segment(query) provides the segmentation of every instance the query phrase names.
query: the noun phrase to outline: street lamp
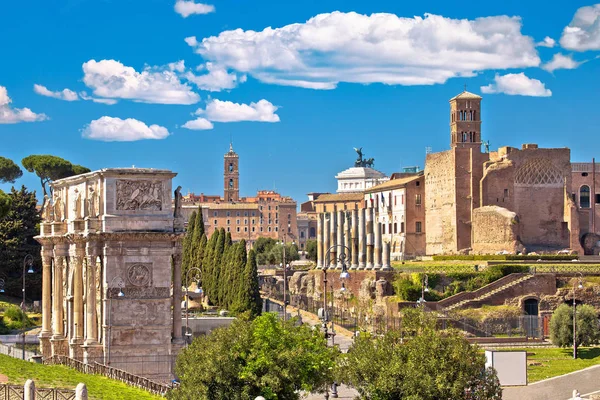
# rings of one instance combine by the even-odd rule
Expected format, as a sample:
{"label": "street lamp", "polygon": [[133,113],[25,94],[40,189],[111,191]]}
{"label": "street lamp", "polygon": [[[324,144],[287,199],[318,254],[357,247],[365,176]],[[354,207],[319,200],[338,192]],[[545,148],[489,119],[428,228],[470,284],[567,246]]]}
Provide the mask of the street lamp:
{"label": "street lamp", "polygon": [[[107,294],[109,298],[108,323],[108,330],[107,353],[107,365],[110,365],[110,358],[111,354],[110,352],[111,346],[112,320],[111,321],[112,315],[112,301],[111,288],[119,287],[119,291],[117,297],[121,298],[126,297],[122,289],[124,288],[125,284],[122,278],[118,276],[114,276],[108,288]],[[116,287],[114,285],[116,281]]]}
{"label": "street lamp", "polygon": [[[574,280],[573,285],[573,359],[577,359],[577,347],[576,326],[576,283]],[[578,279],[578,283],[577,288],[583,289],[583,273],[579,272],[580,277]]]}
{"label": "street lamp", "polygon": [[421,283],[422,283],[422,290],[421,297],[417,302],[419,305],[424,306],[424,304],[426,301],[424,296],[426,295],[424,294],[429,292],[428,283],[428,276],[429,275],[425,274],[423,279]]}
{"label": "street lamp", "polygon": [[189,295],[188,291],[189,285],[189,273],[192,271],[196,271],[196,275],[195,275],[194,279],[197,283],[197,286],[194,292],[202,296],[203,294],[203,290],[200,284],[201,282],[200,280],[202,271],[197,267],[191,267],[186,273],[186,298],[185,302],[186,310],[186,334],[185,332],[186,340],[186,347],[189,343],[188,338],[192,336],[191,332],[189,332]]}
{"label": "street lamp", "polygon": [[2,278],[0,278],[0,293],[4,293],[5,291],[5,280]]}
{"label": "street lamp", "polygon": [[23,297],[22,304],[22,327],[23,331],[22,342],[22,359],[25,360],[25,342],[26,320],[26,310],[25,306],[26,298],[26,273],[31,274],[35,272],[33,269],[33,255],[27,254],[24,258],[23,262],[22,279],[23,286],[22,287],[22,293]]}

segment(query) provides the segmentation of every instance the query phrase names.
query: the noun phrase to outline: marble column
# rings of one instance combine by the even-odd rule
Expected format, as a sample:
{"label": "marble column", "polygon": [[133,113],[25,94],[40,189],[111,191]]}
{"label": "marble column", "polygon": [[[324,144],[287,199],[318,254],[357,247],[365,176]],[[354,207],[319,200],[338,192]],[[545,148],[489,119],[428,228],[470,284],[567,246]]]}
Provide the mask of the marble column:
{"label": "marble column", "polygon": [[360,270],[365,269],[366,264],[365,263],[365,255],[366,243],[365,220],[365,208],[361,208],[358,212],[358,269]]}
{"label": "marble column", "polygon": [[374,227],[374,269],[381,269],[382,265],[382,223],[375,220]]}
{"label": "marble column", "polygon": [[98,342],[97,317],[96,304],[96,280],[97,264],[96,260],[97,256],[93,255],[89,255],[87,258],[87,267],[86,304],[86,319],[85,342],[86,345],[95,344]]}
{"label": "marble column", "polygon": [[330,269],[335,269],[337,262],[337,212],[335,206],[334,211],[330,213],[330,255],[328,264]]}
{"label": "marble column", "polygon": [[319,212],[317,220],[317,269],[321,269],[323,266],[323,226],[324,214]]}
{"label": "marble column", "polygon": [[328,212],[323,214],[324,219],[323,228],[323,255],[322,253],[323,261],[323,269],[327,269],[329,267],[330,257],[330,252],[328,252],[330,245],[330,216]]}
{"label": "marble column", "polygon": [[52,301],[53,315],[53,335],[51,339],[52,353],[54,355],[67,355],[67,350],[66,339],[64,329],[64,300],[63,291],[64,273],[66,266],[66,251],[61,251],[55,247],[55,254],[53,266],[54,268],[54,281]]}
{"label": "marble column", "polygon": [[52,246],[46,245],[42,247],[42,328],[39,336],[40,338],[40,345],[41,351],[44,357],[48,357],[51,356],[51,346],[50,339],[52,335],[52,302],[51,298],[52,294],[52,272],[53,250]]}
{"label": "marble column", "polygon": [[76,256],[71,256],[71,261],[74,266],[73,281],[73,316],[74,332],[70,344],[70,357],[75,359],[82,360],[83,356],[83,351],[81,347],[84,337],[84,322],[83,287],[83,269],[84,249],[76,249]]}
{"label": "marble column", "polygon": [[344,229],[345,216],[345,212],[343,210],[339,210],[337,217],[337,241],[338,259],[336,265],[336,269],[341,269],[343,263],[342,259],[346,260],[345,259],[346,255],[344,236],[345,227]]}
{"label": "marble column", "polygon": [[358,210],[354,209],[352,211],[351,234],[351,239],[352,259],[350,269],[358,269],[358,258],[359,260],[358,251]]}
{"label": "marble column", "polygon": [[183,343],[182,330],[182,313],[181,309],[182,295],[182,284],[181,269],[182,257],[181,253],[177,252],[173,256],[173,264],[174,268],[173,273],[173,342],[179,344]]}
{"label": "marble column", "polygon": [[369,270],[373,269],[374,263],[373,265],[374,257],[373,259],[374,253],[374,225],[373,223],[374,209],[369,207],[366,211],[366,240],[367,254],[366,269]]}
{"label": "marble column", "polygon": [[383,245],[383,261],[382,270],[391,270],[390,260],[391,254],[391,246],[390,242],[384,242]]}

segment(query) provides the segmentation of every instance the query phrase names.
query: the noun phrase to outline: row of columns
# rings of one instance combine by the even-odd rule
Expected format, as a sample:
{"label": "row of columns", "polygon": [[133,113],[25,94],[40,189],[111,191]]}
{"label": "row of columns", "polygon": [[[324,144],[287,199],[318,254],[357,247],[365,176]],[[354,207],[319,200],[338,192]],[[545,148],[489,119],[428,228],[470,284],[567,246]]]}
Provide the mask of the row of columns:
{"label": "row of columns", "polygon": [[349,269],[384,270],[391,269],[390,260],[390,243],[382,243],[382,223],[375,221],[375,208],[363,208],[351,210],[342,210],[318,214],[317,227],[317,268],[336,268],[341,269],[343,263],[349,264]]}

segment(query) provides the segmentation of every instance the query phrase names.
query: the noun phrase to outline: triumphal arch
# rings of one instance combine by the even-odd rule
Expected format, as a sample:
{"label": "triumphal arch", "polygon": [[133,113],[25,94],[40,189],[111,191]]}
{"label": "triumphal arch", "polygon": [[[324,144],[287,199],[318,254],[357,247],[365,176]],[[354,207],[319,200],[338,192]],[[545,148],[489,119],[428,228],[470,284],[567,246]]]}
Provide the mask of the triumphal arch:
{"label": "triumphal arch", "polygon": [[[150,362],[170,359],[177,354],[183,343],[181,323],[181,246],[183,235],[183,222],[181,218],[179,190],[175,191],[176,205],[172,207],[172,179],[176,174],[166,170],[125,168],[100,170],[55,181],[52,185],[52,198],[46,197],[40,235],[36,238],[42,245],[43,272],[41,349],[43,356],[64,355],[86,362],[98,362],[134,373],[158,379],[168,379],[171,372],[170,362]],[[147,360],[140,363],[135,360]]]}

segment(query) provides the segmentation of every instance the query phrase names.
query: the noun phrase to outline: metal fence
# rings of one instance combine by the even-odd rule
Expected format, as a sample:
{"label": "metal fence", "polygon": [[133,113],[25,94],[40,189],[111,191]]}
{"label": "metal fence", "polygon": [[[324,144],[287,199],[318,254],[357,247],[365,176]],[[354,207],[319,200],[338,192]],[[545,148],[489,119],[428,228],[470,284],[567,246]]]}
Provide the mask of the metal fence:
{"label": "metal fence", "polygon": [[[35,398],[42,400],[74,400],[76,397],[76,391],[71,389],[53,388],[39,388],[35,387]],[[25,392],[24,386],[20,385],[0,384],[0,400],[24,400]]]}
{"label": "metal fence", "polygon": [[[14,358],[22,359],[23,355],[23,350],[14,346],[11,346],[0,343],[0,354],[2,354],[13,357]],[[28,360],[34,356],[36,356],[39,354],[37,352],[33,352],[31,351],[25,350],[25,360]]]}

